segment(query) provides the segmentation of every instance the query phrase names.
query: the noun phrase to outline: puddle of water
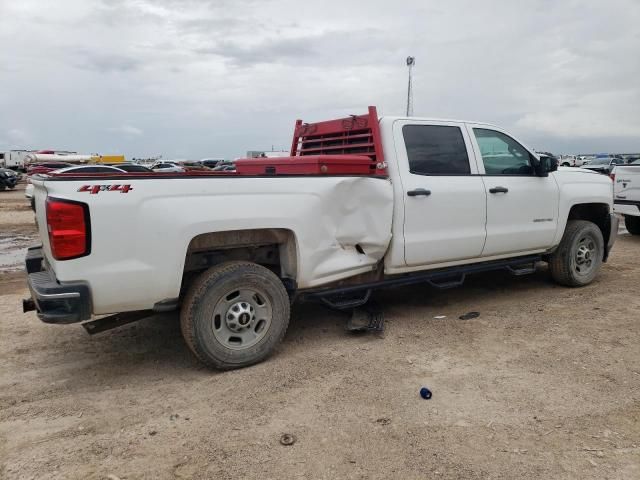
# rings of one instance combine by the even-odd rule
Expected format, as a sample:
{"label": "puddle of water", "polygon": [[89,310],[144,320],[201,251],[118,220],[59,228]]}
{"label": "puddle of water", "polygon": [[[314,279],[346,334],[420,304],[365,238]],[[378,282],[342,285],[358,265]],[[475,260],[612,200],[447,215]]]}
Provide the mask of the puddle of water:
{"label": "puddle of water", "polygon": [[35,243],[35,236],[21,235],[12,234],[11,232],[7,233],[0,232],[0,273],[5,272],[17,271],[22,269],[27,247]]}

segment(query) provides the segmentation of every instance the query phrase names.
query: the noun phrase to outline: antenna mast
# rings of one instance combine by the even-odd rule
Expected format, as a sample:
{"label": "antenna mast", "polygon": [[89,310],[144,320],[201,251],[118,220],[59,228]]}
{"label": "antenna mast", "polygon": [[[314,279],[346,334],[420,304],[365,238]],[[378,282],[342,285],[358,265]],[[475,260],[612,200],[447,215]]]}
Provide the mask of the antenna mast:
{"label": "antenna mast", "polygon": [[413,115],[413,100],[412,77],[412,70],[415,63],[415,57],[409,56],[406,58],[406,62],[408,69],[408,84],[407,95],[406,114],[408,117]]}

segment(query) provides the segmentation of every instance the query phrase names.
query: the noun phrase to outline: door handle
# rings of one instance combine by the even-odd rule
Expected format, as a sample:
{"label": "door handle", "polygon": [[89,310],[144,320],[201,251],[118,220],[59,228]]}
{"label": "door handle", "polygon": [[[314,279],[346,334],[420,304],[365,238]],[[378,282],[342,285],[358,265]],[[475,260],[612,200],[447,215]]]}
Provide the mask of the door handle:
{"label": "door handle", "polygon": [[506,193],[508,192],[508,188],[500,186],[496,187],[494,187],[490,189],[489,188],[489,192],[493,194],[498,193]]}
{"label": "door handle", "polygon": [[423,188],[419,188],[413,190],[407,191],[407,195],[412,197],[417,196],[427,196],[431,195],[431,191]]}

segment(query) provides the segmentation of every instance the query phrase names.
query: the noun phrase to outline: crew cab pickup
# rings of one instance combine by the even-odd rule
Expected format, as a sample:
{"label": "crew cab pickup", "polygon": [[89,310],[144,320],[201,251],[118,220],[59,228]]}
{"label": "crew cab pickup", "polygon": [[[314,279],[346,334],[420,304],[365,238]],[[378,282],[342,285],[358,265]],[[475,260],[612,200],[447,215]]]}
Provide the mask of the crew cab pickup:
{"label": "crew cab pickup", "polygon": [[640,163],[632,163],[634,164],[619,165],[615,166],[611,173],[611,177],[614,182],[614,211],[624,216],[626,229],[633,235],[640,235]]}
{"label": "crew cab pickup", "polygon": [[[554,281],[573,288],[592,282],[617,237],[611,178],[579,169],[558,167],[553,158],[537,156],[519,140],[497,126],[473,122],[378,116],[374,106],[366,114],[315,123],[296,122],[290,158],[238,160],[234,172],[135,173],[34,176],[36,215],[42,245],[29,250],[26,261],[31,298],[24,301],[24,311],[36,309],[40,318],[48,323],[99,322],[114,322],[179,308],[181,327],[188,347],[206,365],[218,368],[234,368],[259,362],[271,354],[287,330],[291,302],[299,298],[320,299],[335,307],[346,308],[365,303],[373,289],[419,282],[445,287],[461,284],[467,274],[504,268],[517,275],[534,271],[537,261],[547,261]],[[93,316],[115,314],[100,320]]]}

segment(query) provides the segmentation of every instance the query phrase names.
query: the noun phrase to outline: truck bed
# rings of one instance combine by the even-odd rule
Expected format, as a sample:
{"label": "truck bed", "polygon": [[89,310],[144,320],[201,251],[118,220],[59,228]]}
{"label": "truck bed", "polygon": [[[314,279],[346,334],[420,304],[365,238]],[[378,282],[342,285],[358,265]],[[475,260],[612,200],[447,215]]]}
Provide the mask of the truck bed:
{"label": "truck bed", "polygon": [[[86,281],[92,286],[93,314],[99,314],[152,308],[155,303],[179,296],[187,252],[191,243],[199,236],[214,232],[256,229],[275,229],[290,231],[296,242],[296,257],[293,261],[298,289],[309,288],[372,270],[383,257],[391,241],[393,193],[390,181],[384,177],[352,176],[256,177],[194,172],[186,174],[135,174],[34,177],[36,212],[45,259],[59,282]],[[45,207],[47,197],[83,202],[88,206],[90,219],[91,254],[71,260],[55,261],[49,247]],[[75,278],[81,271],[84,278]]]}

